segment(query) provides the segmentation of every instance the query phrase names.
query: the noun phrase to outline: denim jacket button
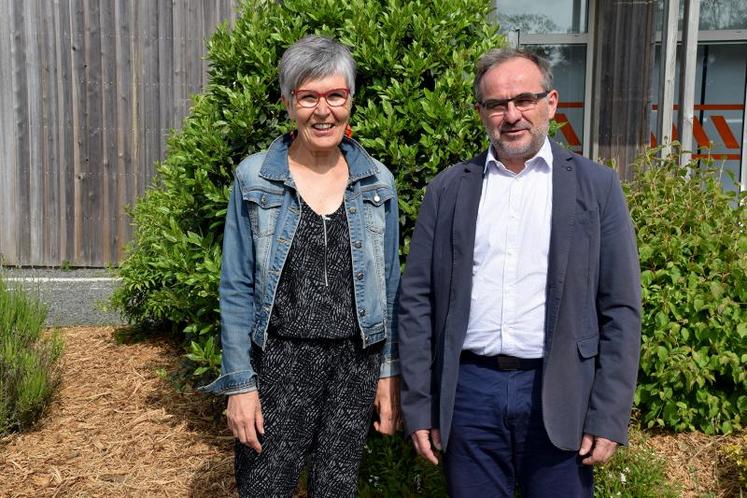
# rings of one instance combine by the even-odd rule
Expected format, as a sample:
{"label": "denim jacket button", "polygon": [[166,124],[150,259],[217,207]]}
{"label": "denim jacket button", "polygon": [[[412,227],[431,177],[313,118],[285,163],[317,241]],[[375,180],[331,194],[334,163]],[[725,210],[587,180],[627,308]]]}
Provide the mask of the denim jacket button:
{"label": "denim jacket button", "polygon": [[263,206],[265,206],[267,202],[267,197],[264,195],[263,194],[260,200],[260,204]]}
{"label": "denim jacket button", "polygon": [[374,202],[379,202],[381,198],[380,197],[378,194],[375,194],[374,199],[373,197]]}
{"label": "denim jacket button", "polygon": [[366,312],[365,308],[363,308],[359,310],[359,315],[362,317],[366,315]]}
{"label": "denim jacket button", "polygon": [[359,249],[360,248],[362,247],[362,242],[360,240],[356,240],[354,243],[354,247]]}
{"label": "denim jacket button", "polygon": [[357,211],[356,207],[350,207],[349,210],[350,213],[355,214]]}
{"label": "denim jacket button", "polygon": [[364,278],[364,274],[363,272],[359,272],[356,274],[356,278],[359,280],[362,280]]}

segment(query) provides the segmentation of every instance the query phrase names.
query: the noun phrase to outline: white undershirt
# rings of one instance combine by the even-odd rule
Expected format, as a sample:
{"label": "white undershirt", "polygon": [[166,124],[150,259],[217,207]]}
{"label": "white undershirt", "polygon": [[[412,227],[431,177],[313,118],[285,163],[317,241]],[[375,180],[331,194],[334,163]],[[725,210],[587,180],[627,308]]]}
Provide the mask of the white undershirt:
{"label": "white undershirt", "polygon": [[477,219],[473,263],[473,279],[468,329],[463,349],[482,355],[504,354],[524,358],[538,358],[543,357],[547,273],[552,211],[552,151],[547,137],[539,152],[525,163],[525,167],[519,174],[514,174],[495,158],[491,146],[486,160],[481,197]]}

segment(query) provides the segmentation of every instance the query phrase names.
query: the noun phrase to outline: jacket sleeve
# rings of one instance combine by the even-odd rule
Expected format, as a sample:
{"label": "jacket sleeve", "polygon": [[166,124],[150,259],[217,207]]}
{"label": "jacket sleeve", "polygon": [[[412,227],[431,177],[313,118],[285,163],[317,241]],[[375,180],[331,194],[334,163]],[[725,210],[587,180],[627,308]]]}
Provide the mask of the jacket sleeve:
{"label": "jacket sleeve", "polygon": [[599,276],[596,300],[600,340],[594,380],[584,427],[585,433],[606,438],[622,444],[627,444],[627,427],[630,417],[639,363],[641,332],[641,309],[640,267],[633,227],[618,177],[612,173],[605,202],[600,211],[600,235]]}
{"label": "jacket sleeve", "polygon": [[434,396],[432,392],[432,350],[433,332],[432,321],[433,317],[432,300],[432,263],[437,207],[436,189],[431,186],[426,191],[420,210],[410,245],[410,249],[401,286],[398,312],[401,366],[401,406],[405,424],[405,429],[408,434],[421,429],[429,429],[435,425],[432,415]]}
{"label": "jacket sleeve", "polygon": [[394,181],[392,178],[392,188],[395,194],[386,204],[384,245],[386,292],[386,325],[388,332],[384,348],[384,358],[380,372],[380,378],[395,376],[400,374],[397,304],[400,280],[399,241],[399,225],[398,202]]}
{"label": "jacket sleeve", "polygon": [[247,203],[243,202],[239,180],[234,181],[227,210],[223,243],[220,286],[219,290],[220,296],[222,363],[220,377],[210,384],[201,388],[202,391],[229,395],[252,391],[257,389],[256,375],[250,363],[251,343],[250,335],[254,318],[254,255],[252,235]]}

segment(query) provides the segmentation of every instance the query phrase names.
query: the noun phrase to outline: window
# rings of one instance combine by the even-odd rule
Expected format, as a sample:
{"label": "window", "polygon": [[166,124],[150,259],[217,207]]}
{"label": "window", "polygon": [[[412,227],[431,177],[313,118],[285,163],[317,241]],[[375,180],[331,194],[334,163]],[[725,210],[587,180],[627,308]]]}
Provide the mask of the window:
{"label": "window", "polygon": [[[722,30],[730,30],[747,29],[747,3],[743,0],[700,0],[700,7],[699,30],[703,31]],[[657,0],[654,23],[654,26],[662,26],[663,6],[663,0]],[[682,31],[683,26],[682,23],[684,12],[684,0],[680,0],[678,31]]]}
{"label": "window", "polygon": [[530,34],[581,33],[587,32],[586,0],[560,0],[552,1],[542,0],[529,2],[525,0],[498,0],[496,4],[497,12],[497,18],[502,30],[510,31],[520,29],[522,33]]}

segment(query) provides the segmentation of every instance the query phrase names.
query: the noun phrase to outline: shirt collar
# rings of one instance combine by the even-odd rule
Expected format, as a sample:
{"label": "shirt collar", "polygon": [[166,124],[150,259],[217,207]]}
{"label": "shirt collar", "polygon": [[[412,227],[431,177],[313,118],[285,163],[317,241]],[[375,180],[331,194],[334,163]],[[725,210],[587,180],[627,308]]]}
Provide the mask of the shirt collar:
{"label": "shirt collar", "polygon": [[[532,168],[541,168],[545,167],[549,170],[552,170],[553,154],[549,139],[545,137],[543,144],[538,152],[525,162],[525,168],[522,172]],[[492,144],[489,148],[484,167],[484,173],[487,173],[491,164],[498,168],[501,171],[515,175],[507,169],[502,162],[499,161],[494,154],[493,148]]]}

